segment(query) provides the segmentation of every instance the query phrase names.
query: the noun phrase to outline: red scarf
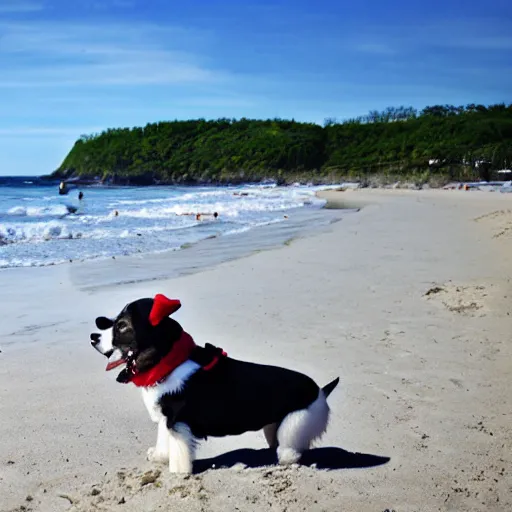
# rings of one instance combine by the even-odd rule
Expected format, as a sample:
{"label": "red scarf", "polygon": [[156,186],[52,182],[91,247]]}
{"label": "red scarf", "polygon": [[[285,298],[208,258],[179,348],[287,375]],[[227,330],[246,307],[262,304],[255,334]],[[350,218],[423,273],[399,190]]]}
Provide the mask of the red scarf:
{"label": "red scarf", "polygon": [[171,351],[165,356],[161,360],[158,364],[146,372],[140,373],[136,373],[131,377],[130,381],[139,387],[150,387],[155,385],[164,379],[174,371],[179,366],[189,359],[192,352],[196,346],[194,341],[189,334],[183,331],[180,338],[174,344]]}
{"label": "red scarf", "polygon": [[[196,346],[194,341],[190,335],[183,330],[180,338],[174,343],[170,351],[156,366],[145,372],[139,374],[135,366],[127,370],[131,373],[131,378],[126,382],[131,382],[140,387],[149,387],[154,386],[163,380],[168,376],[179,366],[189,359],[193,351]],[[170,299],[161,294],[157,294],[154,298],[153,305],[149,317],[149,321],[152,326],[156,326],[166,317],[177,311],[181,306],[180,300]],[[219,360],[221,356],[215,356],[211,362],[202,368],[207,371],[213,368]],[[221,349],[222,356],[228,355]]]}

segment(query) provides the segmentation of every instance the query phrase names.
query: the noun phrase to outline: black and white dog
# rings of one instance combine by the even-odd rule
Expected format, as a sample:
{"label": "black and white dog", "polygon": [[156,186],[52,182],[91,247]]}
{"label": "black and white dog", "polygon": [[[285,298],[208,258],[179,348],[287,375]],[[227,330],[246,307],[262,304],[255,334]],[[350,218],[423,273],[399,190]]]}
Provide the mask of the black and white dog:
{"label": "black and white dog", "polygon": [[310,447],[312,441],[321,437],[328,425],[329,409],[326,399],[339,382],[339,377],[321,389],[310,377],[288,369],[245,362],[230,358],[220,349],[208,344],[204,347],[196,346],[192,339],[170,315],[182,306],[179,302],[158,294],[154,299],[144,298],[128,304],[115,319],[100,316],[96,320],[97,329],[110,332],[106,335],[92,333],[91,338],[93,347],[108,358],[107,370],[126,365],[117,378],[117,382],[131,382],[141,387],[144,401],[152,420],[159,424],[156,446],[148,449],[148,460],[168,462],[170,472],[191,473],[196,441],[211,436],[225,436],[263,429],[268,445],[277,448],[279,464],[297,463],[302,453]]}

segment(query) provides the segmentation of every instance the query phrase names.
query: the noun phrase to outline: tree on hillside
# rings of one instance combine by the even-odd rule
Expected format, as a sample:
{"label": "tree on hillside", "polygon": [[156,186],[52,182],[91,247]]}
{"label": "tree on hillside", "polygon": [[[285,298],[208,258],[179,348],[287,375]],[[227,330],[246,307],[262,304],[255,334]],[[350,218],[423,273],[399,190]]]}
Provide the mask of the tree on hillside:
{"label": "tree on hillside", "polygon": [[[373,110],[366,115],[340,122],[334,117],[326,118],[322,126],[282,119],[256,120],[243,118],[239,120],[230,119],[177,121],[150,123],[143,127],[109,129],[99,134],[81,135],[56,172],[58,176],[69,170],[78,176],[98,176],[141,183],[159,180],[172,183],[199,183],[245,181],[257,181],[268,177],[282,181],[301,179],[325,181],[340,176],[386,173],[404,174],[412,172],[447,173],[451,175],[477,176],[479,172],[476,162],[487,161],[490,169],[504,168],[512,161],[512,105],[499,104],[487,106],[471,104],[466,106],[437,105],[426,107],[420,112],[411,107],[389,107],[382,111]],[[441,162],[435,166],[428,166],[431,160]]]}

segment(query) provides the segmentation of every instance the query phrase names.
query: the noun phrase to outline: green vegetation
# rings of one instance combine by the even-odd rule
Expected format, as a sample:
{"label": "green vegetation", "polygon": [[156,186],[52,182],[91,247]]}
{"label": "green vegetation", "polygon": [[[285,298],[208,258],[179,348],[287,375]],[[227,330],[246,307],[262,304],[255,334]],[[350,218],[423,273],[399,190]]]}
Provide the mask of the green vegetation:
{"label": "green vegetation", "polygon": [[347,179],[369,180],[376,175],[401,179],[410,178],[424,182],[437,179],[490,179],[492,170],[508,167],[512,161],[512,105],[499,104],[490,106],[470,105],[465,107],[433,106],[418,112],[410,107],[389,108],[382,112],[373,111],[366,116],[341,122],[331,119],[326,120],[323,127],[315,124],[283,120],[232,120],[228,119],[161,122],[147,125],[143,128],[110,129],[100,134],[81,136],[53,177],[91,177],[95,176],[118,183],[145,184],[158,182],[169,183],[232,183],[273,179],[283,183],[298,181],[331,182]]}

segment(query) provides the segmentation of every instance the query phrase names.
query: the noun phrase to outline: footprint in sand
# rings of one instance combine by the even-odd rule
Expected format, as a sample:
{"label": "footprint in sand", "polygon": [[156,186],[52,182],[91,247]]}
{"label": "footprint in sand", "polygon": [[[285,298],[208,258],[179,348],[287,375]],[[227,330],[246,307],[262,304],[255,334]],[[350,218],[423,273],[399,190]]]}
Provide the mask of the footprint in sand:
{"label": "footprint in sand", "polygon": [[492,238],[512,237],[512,210],[508,209],[506,210],[498,210],[481,216],[474,219],[474,221],[479,223],[482,222],[488,225],[491,229],[493,233]]}
{"label": "footprint in sand", "polygon": [[424,295],[427,300],[436,302],[441,304],[447,309],[452,312],[463,315],[468,316],[484,316],[483,310],[485,310],[488,294],[485,287],[480,285],[459,285],[452,283],[447,283],[442,285],[436,285],[430,288]]}

